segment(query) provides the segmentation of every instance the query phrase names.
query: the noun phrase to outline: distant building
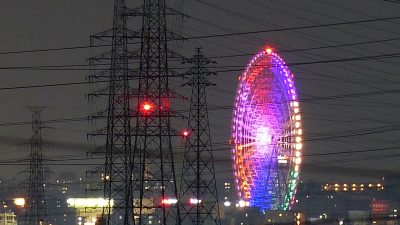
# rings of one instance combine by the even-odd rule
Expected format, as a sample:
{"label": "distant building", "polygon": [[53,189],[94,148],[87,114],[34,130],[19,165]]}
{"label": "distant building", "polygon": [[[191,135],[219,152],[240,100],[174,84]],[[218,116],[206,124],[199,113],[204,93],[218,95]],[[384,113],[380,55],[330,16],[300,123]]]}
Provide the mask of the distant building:
{"label": "distant building", "polygon": [[373,225],[395,225],[399,224],[398,215],[398,202],[397,204],[386,200],[382,200],[374,199],[371,202],[371,210],[370,217]]}
{"label": "distant building", "polygon": [[13,213],[15,212],[1,212],[0,215],[0,225],[17,225],[17,219],[15,214]]}
{"label": "distant building", "polygon": [[348,220],[352,222],[352,225],[369,225],[370,221],[369,216],[370,218],[370,212],[368,211],[354,210],[350,210],[348,213]]}
{"label": "distant building", "polygon": [[103,211],[103,207],[104,207],[108,208],[110,205],[113,206],[113,200],[109,201],[105,199],[101,198],[68,198],[67,201],[68,207],[73,208],[76,210],[76,216],[77,214],[76,223],[78,225],[95,225],[95,224],[97,220],[101,215]]}
{"label": "distant building", "polygon": [[378,191],[383,191],[385,186],[381,183],[367,183],[369,184],[363,183],[334,183],[330,184],[328,183],[321,186],[323,192],[361,192],[366,191],[364,192],[371,191],[373,192]]}
{"label": "distant building", "polygon": [[304,212],[308,218],[317,218],[324,217],[324,213],[329,218],[344,218],[343,223],[346,224],[346,219],[349,219],[349,211],[370,211],[370,204],[373,199],[384,199],[386,189],[386,185],[383,179],[379,179],[378,182],[335,182],[322,184],[314,183],[300,183],[296,203],[293,209],[300,212]]}
{"label": "distant building", "polygon": [[296,203],[293,207],[293,210],[306,214],[306,224],[320,224],[353,225],[400,225],[400,221],[397,214],[400,207],[400,192],[398,186],[400,178],[396,175],[378,178],[373,182],[330,182],[322,184],[321,183],[303,182],[299,186]]}
{"label": "distant building", "polygon": [[235,204],[231,204],[230,206],[224,206],[224,210],[225,214],[223,218],[221,218],[221,221],[223,225],[246,225],[263,224],[264,221],[266,221],[266,216],[260,212],[260,210],[256,208],[246,207],[239,207]]}
{"label": "distant building", "polygon": [[242,201],[235,202],[228,204],[224,204],[220,210],[224,212],[221,217],[221,221],[223,225],[276,225],[280,224],[297,225],[304,225],[305,217],[304,219],[304,214],[291,211],[281,211],[277,210],[267,211],[261,211],[260,208],[253,207],[249,207],[248,202]]}

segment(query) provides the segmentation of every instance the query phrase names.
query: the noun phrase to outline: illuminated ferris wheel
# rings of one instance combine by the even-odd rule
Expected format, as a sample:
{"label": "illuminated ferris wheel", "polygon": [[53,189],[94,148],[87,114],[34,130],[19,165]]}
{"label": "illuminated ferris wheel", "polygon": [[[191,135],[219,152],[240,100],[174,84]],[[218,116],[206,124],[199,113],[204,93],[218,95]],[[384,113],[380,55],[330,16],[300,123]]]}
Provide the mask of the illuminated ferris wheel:
{"label": "illuminated ferris wheel", "polygon": [[241,202],[245,202],[246,206],[257,207],[261,210],[289,210],[294,203],[299,179],[299,168],[301,163],[302,137],[302,125],[298,98],[294,83],[293,76],[284,62],[270,47],[255,55],[240,78],[235,103],[233,115],[232,140],[233,147],[232,152],[233,163],[236,186]]}

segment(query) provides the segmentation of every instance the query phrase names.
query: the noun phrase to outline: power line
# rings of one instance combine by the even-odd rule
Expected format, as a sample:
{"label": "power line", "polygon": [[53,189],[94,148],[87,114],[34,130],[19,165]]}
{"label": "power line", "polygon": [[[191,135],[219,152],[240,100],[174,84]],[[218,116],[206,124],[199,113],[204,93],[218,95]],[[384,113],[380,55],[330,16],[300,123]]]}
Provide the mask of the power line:
{"label": "power line", "polygon": [[84,49],[91,48],[104,47],[108,47],[112,45],[108,44],[105,44],[103,45],[83,45],[66,47],[52,48],[36,49],[26,50],[10,51],[0,52],[0,55],[16,54],[27,53],[36,53],[40,52],[59,51],[69,50]]}
{"label": "power line", "polygon": [[[353,154],[357,153],[378,152],[393,150],[400,149],[400,146],[394,146],[392,147],[378,148],[358,150],[351,150],[335,152],[317,153],[315,153],[303,154],[303,157],[310,157],[321,156],[334,155]],[[43,159],[44,162],[56,162],[79,161],[84,161],[99,160],[104,159],[104,156],[94,157],[79,157],[78,158],[76,154],[74,155],[57,156],[56,158],[50,158],[48,157]],[[25,163],[29,161],[25,158],[14,158],[16,159],[1,160],[0,163],[1,165],[6,164],[6,165],[11,164],[19,165],[21,163]],[[232,147],[228,146],[230,147],[215,148],[211,151],[221,151],[232,150]],[[228,159],[224,160],[222,160],[214,159],[217,161],[229,161]],[[183,153],[177,152],[173,153],[176,154],[181,154]],[[227,143],[225,144],[219,144],[222,145],[231,145]],[[330,138],[334,138],[336,137],[332,137]],[[177,150],[180,148],[176,148]],[[81,155],[84,156],[84,154]],[[309,141],[304,141],[307,142]]]}
{"label": "power line", "polygon": [[332,23],[303,26],[284,28],[273,29],[265,30],[252,31],[242,32],[236,32],[221,34],[210,35],[196,36],[185,38],[187,40],[195,39],[214,38],[230,36],[235,36],[247,34],[251,34],[268,33],[272,32],[289,31],[307,29],[315,28],[330,27],[344,25],[356,24],[383,21],[388,21],[393,20],[400,19],[400,17],[387,17],[385,18],[370,19],[364,20],[358,20],[343,22]]}
{"label": "power line", "polygon": [[[334,23],[320,24],[307,26],[303,26],[284,28],[265,30],[252,31],[242,32],[234,32],[222,34],[208,35],[188,37],[183,40],[197,39],[212,38],[218,37],[233,36],[249,34],[265,33],[272,32],[286,31],[306,29],[314,28],[329,27],[336,26],[353,24],[366,23],[382,21],[386,21],[400,19],[400,17],[388,17],[386,18],[379,18],[364,20],[359,20],[343,22]],[[56,51],[60,51],[91,48],[106,47],[110,47],[110,44],[102,44],[100,45],[85,45],[71,46],[55,48],[46,48],[40,49],[22,50],[10,51],[0,52],[0,55],[14,54],[31,53],[45,52]],[[140,44],[141,42],[128,43],[131,44]],[[168,41],[176,41],[175,39]]]}
{"label": "power line", "polygon": [[[42,122],[47,124],[52,123],[57,123],[74,122],[85,121],[89,119],[86,117],[76,117],[74,118],[65,118],[55,119],[43,121]],[[21,121],[23,122],[14,122],[0,123],[0,127],[17,126],[31,125],[31,122],[25,121]]]}
{"label": "power line", "polygon": [[[94,82],[85,81],[81,81],[83,82],[72,82],[58,83],[48,84],[30,85],[22,86],[6,87],[2,87],[1,86],[0,91],[11,90],[23,89],[36,88],[53,87],[63,86],[80,85],[92,83]],[[110,82],[108,81],[97,81],[97,83],[104,82]]]}
{"label": "power line", "polygon": [[[400,53],[391,53],[389,54],[382,54],[365,56],[355,57],[341,58],[325,60],[310,61],[308,62],[287,63],[286,66],[298,66],[315,64],[330,63],[344,62],[351,61],[359,61],[379,59],[392,58],[396,58],[400,57]],[[70,70],[69,67],[90,67],[86,64],[72,64],[70,65],[50,65],[28,66],[23,66],[17,67],[19,66],[7,67],[0,67],[0,70],[15,70],[19,69],[26,70],[42,70],[40,69],[49,70]],[[226,66],[220,66],[206,67],[209,68],[214,68],[212,69],[219,68],[241,68],[236,71],[241,71],[244,66],[242,65],[230,65]],[[181,74],[171,75],[168,77],[177,77],[187,75],[187,73],[183,73]],[[89,68],[78,68],[72,70],[94,70]],[[190,69],[183,67],[181,68],[170,68],[173,69]],[[105,69],[102,68],[101,71],[111,70],[109,68]],[[108,64],[99,64],[102,65],[110,65]],[[220,57],[225,57],[224,55]],[[219,70],[215,72],[220,72]],[[213,57],[216,58],[218,57]],[[88,83],[90,82],[85,82]]]}
{"label": "power line", "polygon": [[[286,49],[275,51],[278,53],[287,53],[303,51],[319,50],[323,49],[332,48],[347,47],[351,46],[369,44],[387,42],[398,40],[400,40],[400,38],[392,38],[388,39],[384,39],[371,41],[357,42],[342,44],[334,45],[330,45],[315,47],[308,48],[290,49],[284,50]],[[248,56],[252,56],[256,54],[257,53],[244,53],[246,54],[242,54],[224,55],[211,57],[209,57],[214,59],[225,58],[235,57]]]}
{"label": "power line", "polygon": [[386,2],[396,3],[400,3],[400,0],[382,0]]}
{"label": "power line", "polygon": [[[231,10],[216,6],[215,4],[212,4],[208,2],[205,4],[207,5],[227,13],[232,14],[237,18],[244,19],[254,22],[263,26],[267,24],[274,26],[281,27],[277,25],[270,22],[266,23],[263,21],[250,16],[239,13],[237,13]],[[298,32],[300,31],[295,31],[299,34],[297,35],[293,35],[304,39],[310,40],[313,44],[322,42],[318,39],[321,39],[320,35],[316,36],[309,32],[305,34]],[[377,67],[363,66],[370,71],[375,71],[381,73],[390,74],[388,73],[376,68]],[[337,68],[346,69],[347,71],[351,71],[360,74],[360,72],[352,70],[343,66],[336,65],[333,67]],[[331,42],[338,43],[340,42],[332,40],[325,38],[321,38],[324,40]],[[370,84],[366,85],[365,84],[360,84],[364,86],[374,87],[375,89],[374,85]],[[352,66],[357,66],[359,69],[359,65],[357,65],[350,63],[345,63]],[[354,54],[356,52],[352,51],[346,50],[344,51],[346,52]],[[369,75],[368,73],[364,73],[363,75],[365,76],[369,76],[376,77],[376,76]],[[356,36],[365,38],[369,39],[371,39],[364,36],[356,35]],[[297,16],[296,16],[296,18],[299,18],[303,20],[307,20],[301,17]],[[336,18],[334,19],[339,19],[343,22],[347,22],[340,18]],[[378,51],[369,49],[367,50],[372,51],[376,53]],[[392,65],[397,66],[397,65],[393,63],[389,63]],[[308,38],[308,36],[311,36],[315,38]],[[303,57],[309,58],[311,57],[304,56],[300,56]],[[198,2],[205,3],[204,1],[200,1]],[[360,49],[364,50],[366,49],[358,48],[356,49]],[[307,22],[311,22],[308,19]],[[344,33],[348,34],[350,33],[346,32]],[[381,75],[379,78],[382,79]],[[338,30],[337,28],[333,30]],[[362,26],[366,26],[368,25],[364,25]],[[318,55],[321,56],[322,58],[322,55]],[[329,65],[332,66],[334,65]]]}
{"label": "power line", "polygon": [[[362,97],[378,95],[389,94],[400,93],[400,89],[391,89],[389,90],[377,91],[365,92],[346,94],[339,95],[325,96],[306,98],[299,101],[302,102],[310,102],[342,99],[358,97]],[[26,86],[8,87],[4,88],[0,88],[0,90],[8,90],[25,88],[38,87],[47,87],[52,86],[52,87],[60,85],[61,86],[68,85],[83,84],[87,84],[90,82],[74,82],[70,83],[46,84],[40,85]],[[46,121],[46,123],[71,122],[87,120],[87,117],[76,117],[74,118],[65,118],[50,120]],[[21,122],[14,122],[0,123],[0,127],[5,126],[11,126],[28,125],[31,123],[27,121]],[[234,107],[230,105],[228,106],[221,106],[209,107],[209,110],[222,110],[231,109]],[[98,81],[101,82],[110,82],[108,81]]]}

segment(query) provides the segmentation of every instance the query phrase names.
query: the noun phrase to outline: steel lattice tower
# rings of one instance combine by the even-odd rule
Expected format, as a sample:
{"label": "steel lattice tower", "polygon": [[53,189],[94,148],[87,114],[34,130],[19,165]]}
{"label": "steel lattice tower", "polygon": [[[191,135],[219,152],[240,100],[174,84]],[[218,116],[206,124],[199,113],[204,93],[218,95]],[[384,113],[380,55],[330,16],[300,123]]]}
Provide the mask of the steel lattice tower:
{"label": "steel lattice tower", "polygon": [[191,95],[190,108],[185,150],[184,155],[180,193],[180,200],[182,224],[199,225],[220,225],[220,219],[218,199],[213,156],[210,133],[206,93],[206,88],[212,84],[207,80],[207,76],[213,74],[205,68],[208,64],[213,62],[201,55],[200,48],[197,48],[196,55],[187,61],[194,66],[187,72],[192,77],[184,84],[192,87]]}
{"label": "steel lattice tower", "polygon": [[32,113],[32,135],[30,140],[30,144],[31,150],[30,155],[29,188],[28,193],[26,213],[25,220],[25,225],[47,225],[49,222],[47,215],[47,211],[44,186],[44,180],[43,151],[43,142],[41,133],[42,129],[41,114],[43,107],[33,106],[29,106],[28,108]]}
{"label": "steel lattice tower", "polygon": [[165,0],[144,0],[143,11],[142,9],[143,18],[142,22],[139,79],[137,93],[135,100],[136,112],[136,123],[132,133],[134,142],[134,154],[133,183],[134,212],[136,224],[140,225],[152,223],[166,225],[179,224],[179,212],[177,204],[177,191],[172,147],[171,144],[171,123],[172,112],[170,106],[171,93],[169,89],[169,79],[167,38],[166,17],[166,9]]}
{"label": "steel lattice tower", "polygon": [[90,76],[91,81],[108,81],[107,87],[91,95],[98,96],[107,96],[108,100],[107,109],[92,116],[91,118],[107,118],[106,127],[95,132],[93,135],[106,135],[105,158],[106,158],[102,178],[104,182],[104,197],[112,207],[104,207],[103,212],[105,219],[107,225],[123,224],[128,225],[133,224],[133,201],[131,193],[132,167],[131,135],[130,116],[130,96],[129,77],[131,76],[128,64],[131,56],[128,50],[128,36],[131,35],[127,27],[127,9],[125,0],[114,0],[114,7],[113,28],[92,36],[92,39],[104,41],[111,44],[111,50],[90,59],[90,64],[101,63],[111,64],[109,68]]}

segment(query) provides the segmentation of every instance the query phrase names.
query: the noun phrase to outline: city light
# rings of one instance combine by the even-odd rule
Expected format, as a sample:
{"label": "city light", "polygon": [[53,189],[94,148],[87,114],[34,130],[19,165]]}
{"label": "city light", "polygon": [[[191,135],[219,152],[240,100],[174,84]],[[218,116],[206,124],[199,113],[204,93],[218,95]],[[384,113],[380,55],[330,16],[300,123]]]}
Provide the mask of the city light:
{"label": "city light", "polygon": [[288,157],[286,156],[278,156],[277,161],[278,159],[278,164],[287,164],[288,162]]}
{"label": "city light", "polygon": [[175,198],[166,198],[162,199],[161,203],[164,205],[173,205],[177,203],[179,201]]}
{"label": "city light", "polygon": [[189,204],[196,205],[201,203],[201,200],[199,199],[194,198],[190,198],[189,202],[191,203]]}
{"label": "city light", "polygon": [[100,207],[98,208],[113,206],[114,204],[114,203],[113,199],[110,200],[102,198],[68,198],[67,201],[68,207],[79,208],[83,208],[87,207],[94,208]]}
{"label": "city light", "polygon": [[15,198],[13,199],[14,205],[21,207],[24,207],[25,205],[25,199],[23,198]]}
{"label": "city light", "polygon": [[350,185],[346,183],[341,184],[337,183],[333,183],[335,184],[325,184],[322,186],[322,190],[325,191],[332,191],[341,192],[341,191],[345,192],[350,191],[350,190],[354,192],[361,191],[369,190],[380,191],[384,189],[384,185],[380,183],[379,183],[375,185],[371,183],[366,186],[362,183],[360,184],[353,183]]}
{"label": "city light", "polygon": [[246,205],[246,201],[242,200],[241,199],[238,203],[239,207],[245,207]]}
{"label": "city light", "polygon": [[236,207],[241,207],[239,208],[248,207],[250,206],[250,202],[249,201],[241,200],[236,204]]}
{"label": "city light", "polygon": [[224,204],[224,206],[228,207],[231,206],[231,202],[229,201],[225,201]]}

